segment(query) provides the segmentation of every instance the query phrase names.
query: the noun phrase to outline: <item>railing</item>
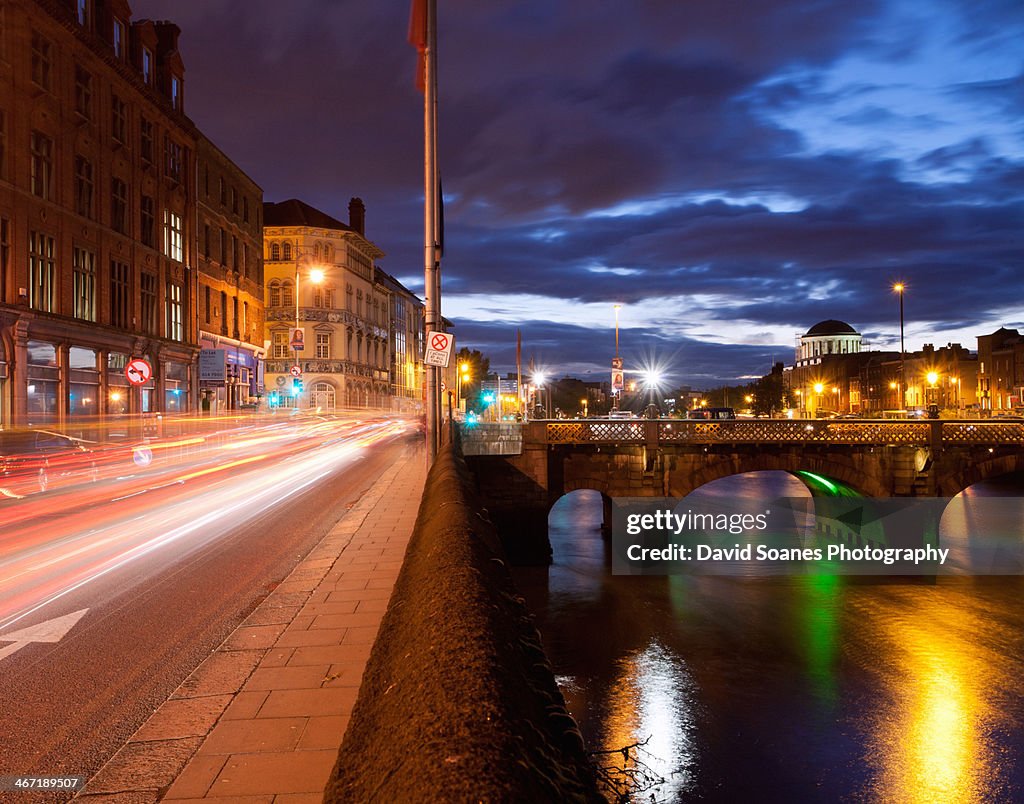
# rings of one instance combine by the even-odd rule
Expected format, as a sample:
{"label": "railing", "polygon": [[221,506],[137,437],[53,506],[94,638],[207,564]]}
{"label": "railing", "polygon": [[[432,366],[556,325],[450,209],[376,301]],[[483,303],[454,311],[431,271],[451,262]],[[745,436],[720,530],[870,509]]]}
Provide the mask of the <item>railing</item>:
{"label": "railing", "polygon": [[545,429],[546,443],[642,443],[677,444],[748,443],[759,444],[782,443],[817,443],[885,445],[1024,445],[1024,422],[1007,423],[982,421],[884,421],[764,420],[691,421],[681,420],[599,420],[548,422]]}

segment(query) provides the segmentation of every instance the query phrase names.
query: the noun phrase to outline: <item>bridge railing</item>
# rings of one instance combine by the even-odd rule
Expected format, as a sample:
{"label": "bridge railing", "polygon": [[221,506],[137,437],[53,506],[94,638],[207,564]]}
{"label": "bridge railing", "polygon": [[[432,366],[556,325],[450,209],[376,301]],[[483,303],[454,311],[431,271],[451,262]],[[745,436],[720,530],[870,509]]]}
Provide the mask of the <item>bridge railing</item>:
{"label": "bridge railing", "polygon": [[941,445],[969,445],[1024,444],[1024,422],[956,421],[901,421],[879,420],[848,421],[820,420],[775,420],[769,419],[706,421],[668,420],[610,420],[547,421],[544,435],[547,443],[630,443],[643,444],[702,443],[808,443],[906,445],[936,446]]}

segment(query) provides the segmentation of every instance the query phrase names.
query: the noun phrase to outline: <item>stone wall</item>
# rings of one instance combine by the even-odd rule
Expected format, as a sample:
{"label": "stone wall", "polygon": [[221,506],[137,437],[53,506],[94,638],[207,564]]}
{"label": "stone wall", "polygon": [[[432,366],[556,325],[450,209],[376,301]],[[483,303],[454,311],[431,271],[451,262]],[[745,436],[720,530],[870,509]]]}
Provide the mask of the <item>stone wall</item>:
{"label": "stone wall", "polygon": [[324,801],[329,802],[377,801],[416,802],[455,801],[601,801],[576,723],[569,717],[531,618],[513,586],[493,527],[480,513],[465,464],[450,445],[442,450],[429,474],[417,522],[398,581],[369,660],[352,717]]}

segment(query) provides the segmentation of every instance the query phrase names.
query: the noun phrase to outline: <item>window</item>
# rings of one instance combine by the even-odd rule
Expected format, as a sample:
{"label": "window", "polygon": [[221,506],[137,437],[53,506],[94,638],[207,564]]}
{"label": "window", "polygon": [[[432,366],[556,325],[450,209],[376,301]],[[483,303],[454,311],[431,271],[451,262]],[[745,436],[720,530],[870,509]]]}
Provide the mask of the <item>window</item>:
{"label": "window", "polygon": [[247,243],[243,242],[241,245],[241,271],[244,276],[248,277],[248,252]]}
{"label": "window", "polygon": [[231,186],[230,191],[232,213],[238,215],[238,196],[236,188],[232,187]]}
{"label": "window", "polygon": [[112,136],[115,141],[126,145],[128,141],[127,134],[127,108],[125,102],[117,96],[113,94],[112,99]]}
{"label": "window", "polygon": [[313,306],[316,308],[322,308],[324,304],[323,292],[321,288],[315,286],[313,296]]}
{"label": "window", "polygon": [[211,322],[211,289],[209,285],[203,285],[204,297],[204,320],[207,325]]}
{"label": "window", "polygon": [[95,254],[81,247],[75,247],[73,251],[73,276],[74,306],[73,313],[74,317],[89,321],[96,321],[95,266]]}
{"label": "window", "polygon": [[124,21],[118,18],[114,18],[113,23],[113,47],[116,58],[123,61],[126,53],[125,47],[126,37],[126,27]]}
{"label": "window", "polygon": [[295,298],[293,294],[293,289],[290,281],[286,281],[282,283],[282,293],[281,304],[284,306],[291,306],[295,304]]}
{"label": "window", "polygon": [[141,118],[140,125],[140,149],[142,159],[151,164],[154,164],[154,134],[153,123],[145,118]]}
{"label": "window", "polygon": [[324,307],[329,308],[334,308],[334,288],[325,288],[324,291]]}
{"label": "window", "polygon": [[240,334],[239,331],[239,310],[238,297],[233,295],[232,300],[232,309],[233,337],[238,338]]}
{"label": "window", "polygon": [[38,33],[33,30],[31,41],[31,76],[34,83],[43,89],[49,91],[51,90],[52,70],[52,44]]}
{"label": "window", "polygon": [[93,167],[90,161],[82,156],[76,156],[75,163],[75,207],[77,214],[89,218],[93,218],[93,200],[94,196]]}
{"label": "window", "polygon": [[167,337],[173,340],[184,341],[182,287],[170,281],[167,286]]}
{"label": "window", "polygon": [[7,166],[6,129],[6,112],[0,108],[0,179],[6,179],[7,175],[6,164]]}
{"label": "window", "polygon": [[269,286],[269,306],[274,307],[281,306],[281,285],[276,281],[272,281]]}
{"label": "window", "polygon": [[155,203],[153,198],[148,196],[141,196],[140,203],[140,239],[143,244],[152,248],[156,248],[155,235]]}
{"label": "window", "polygon": [[158,335],[158,305],[157,290],[158,282],[156,274],[145,272],[140,274],[141,292],[141,329],[145,334]]}
{"label": "window", "polygon": [[239,244],[237,236],[232,235],[231,242],[232,249],[231,253],[232,257],[232,267],[237,273],[239,270]]}
{"label": "window", "polygon": [[270,249],[270,259],[274,261],[280,260],[281,255],[279,243],[272,243]]}
{"label": "window", "polygon": [[227,256],[228,252],[227,245],[228,241],[226,232],[222,227],[219,231],[220,235],[220,264],[226,266],[227,264]]}
{"label": "window", "polygon": [[29,243],[29,304],[32,308],[48,312],[55,312],[56,269],[55,264],[55,238],[38,232],[30,232]]}
{"label": "window", "polygon": [[75,71],[75,111],[87,120],[92,118],[92,75],[76,64]]}
{"label": "window", "polygon": [[110,263],[110,324],[115,327],[127,329],[129,325],[129,307],[130,303],[129,290],[129,267],[127,263],[123,263],[112,259]]}
{"label": "window", "polygon": [[227,202],[226,189],[226,184],[224,178],[220,176],[219,181],[219,195],[220,203],[223,207]]}
{"label": "window", "polygon": [[78,23],[84,27],[89,27],[91,22],[90,5],[90,0],[76,0]]}
{"label": "window", "polygon": [[171,81],[171,100],[172,108],[177,111],[180,111],[181,107],[181,82],[179,76],[172,76]]}
{"label": "window", "polygon": [[152,53],[148,48],[144,47],[142,49],[142,74],[144,83],[151,85],[152,81],[153,59]]}
{"label": "window", "polygon": [[52,185],[53,141],[39,132],[33,131],[31,135],[31,190],[34,195],[47,200],[51,199]]}
{"label": "window", "polygon": [[117,178],[113,178],[111,182],[111,228],[120,233],[127,234],[128,230],[128,191],[125,182]]}
{"label": "window", "polygon": [[331,333],[316,333],[316,359],[331,359]]}
{"label": "window", "polygon": [[291,254],[292,252],[290,243],[286,242],[283,244],[282,255],[284,260],[291,260]]}
{"label": "window", "polygon": [[248,310],[249,307],[248,302],[243,302],[242,309],[241,328],[242,336],[245,337],[248,332],[249,311]]}
{"label": "window", "polygon": [[222,291],[220,293],[220,333],[226,335],[228,332],[228,313],[227,296],[226,292]]}
{"label": "window", "polygon": [[209,259],[211,255],[211,228],[208,224],[204,224],[204,243],[203,252],[205,258]]}
{"label": "window", "polygon": [[181,181],[183,167],[183,147],[169,137],[165,137],[165,174],[176,182]]}
{"label": "window", "polygon": [[10,221],[6,218],[0,218],[0,302],[5,301],[5,292],[9,270],[9,263],[11,247],[10,240]]}
{"label": "window", "polygon": [[272,334],[273,350],[273,357],[276,359],[287,359],[289,356],[289,340],[287,331],[274,331]]}
{"label": "window", "polygon": [[181,216],[165,208],[164,213],[164,255],[179,262],[183,262],[183,233]]}
{"label": "window", "polygon": [[248,196],[243,197],[243,221],[248,223],[249,219],[249,207]]}

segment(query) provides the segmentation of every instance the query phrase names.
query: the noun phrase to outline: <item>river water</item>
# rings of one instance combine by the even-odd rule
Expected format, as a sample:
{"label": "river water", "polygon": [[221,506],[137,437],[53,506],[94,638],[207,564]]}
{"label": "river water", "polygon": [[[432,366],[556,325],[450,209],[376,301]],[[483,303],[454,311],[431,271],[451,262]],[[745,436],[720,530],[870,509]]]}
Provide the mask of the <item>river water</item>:
{"label": "river water", "polygon": [[[1024,580],[1020,577],[943,577],[936,579],[886,579],[840,576],[764,578],[611,575],[609,541],[601,536],[601,496],[582,490],[559,500],[548,519],[555,564],[515,569],[516,581],[534,614],[571,712],[577,718],[590,749],[612,751],[643,741],[637,754],[658,786],[638,785],[635,801],[806,801],[965,802],[1024,801]],[[784,473],[762,472],[719,480],[694,494],[765,498],[805,496],[801,482]],[[966,504],[988,496],[1024,496],[1023,485],[980,484],[966,491]],[[621,755],[610,753],[601,764],[622,765]],[[1024,502],[1016,522],[1024,540]]]}

